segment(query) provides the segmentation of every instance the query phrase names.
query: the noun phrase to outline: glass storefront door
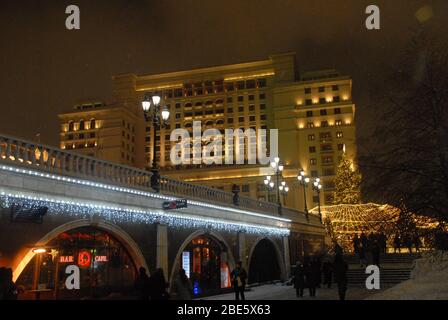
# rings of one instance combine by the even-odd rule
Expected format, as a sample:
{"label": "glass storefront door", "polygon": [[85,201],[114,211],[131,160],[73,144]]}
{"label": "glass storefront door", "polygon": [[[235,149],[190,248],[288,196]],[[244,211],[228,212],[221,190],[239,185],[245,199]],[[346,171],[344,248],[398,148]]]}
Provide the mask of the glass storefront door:
{"label": "glass storefront door", "polygon": [[202,236],[194,239],[184,250],[182,263],[184,269],[189,269],[189,274],[195,296],[199,296],[208,295],[220,292],[221,289],[230,287],[229,276],[229,269],[226,259],[221,259],[225,254],[217,242],[209,237]]}
{"label": "glass storefront door", "polygon": [[[127,295],[133,287],[136,275],[136,268],[128,253],[120,242],[105,231],[89,227],[84,227],[62,233],[47,245],[45,252],[37,253],[22,273],[17,282],[24,292],[21,298],[30,299],[36,298],[45,299],[80,299],[85,298],[90,299],[103,298],[112,294]],[[80,270],[80,290],[67,290],[65,283],[67,275],[65,271],[68,265],[77,265]]]}

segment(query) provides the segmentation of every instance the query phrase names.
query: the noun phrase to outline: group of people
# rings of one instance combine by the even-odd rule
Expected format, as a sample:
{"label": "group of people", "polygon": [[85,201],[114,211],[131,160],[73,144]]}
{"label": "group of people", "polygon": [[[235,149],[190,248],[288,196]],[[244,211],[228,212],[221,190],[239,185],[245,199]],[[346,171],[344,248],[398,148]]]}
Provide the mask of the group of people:
{"label": "group of people", "polygon": [[169,299],[168,288],[168,284],[165,279],[163,269],[159,268],[150,276],[147,275],[147,271],[144,267],[140,267],[138,276],[135,281],[135,288],[138,293],[139,299],[144,300],[165,300]]}
{"label": "group of people", "polygon": [[[149,277],[145,268],[141,267],[137,278],[135,282],[135,288],[138,293],[138,297],[143,300],[166,300],[171,298],[167,291],[169,284],[165,281],[165,277],[162,269],[158,269]],[[189,300],[193,299],[193,288],[190,279],[188,278],[184,269],[180,268],[177,275],[174,280],[174,290],[176,293],[176,299],[181,300]],[[238,261],[236,267],[231,273],[231,281],[235,294],[235,300],[245,300],[245,293],[247,278],[247,272],[242,266],[242,262]]]}
{"label": "group of people", "polygon": [[415,252],[420,252],[421,244],[421,240],[419,235],[416,231],[414,234],[404,234],[402,235],[398,233],[395,235],[393,240],[394,250],[395,254],[398,250],[398,253],[401,253],[401,249],[403,248],[407,248],[410,254],[411,252],[412,254],[412,249],[415,248]]}
{"label": "group of people", "polygon": [[383,232],[379,233],[371,233],[367,235],[362,231],[361,235],[355,234],[353,238],[353,250],[355,254],[359,256],[360,264],[362,267],[367,265],[367,257],[369,253],[372,258],[372,263],[375,265],[380,266],[380,255],[387,252],[387,237]]}
{"label": "group of people", "polygon": [[[333,263],[330,259],[326,259],[322,265],[319,257],[305,258],[303,263],[299,261],[297,262],[295,267],[293,281],[296,292],[296,296],[302,298],[304,293],[305,288],[308,288],[310,297],[316,297],[316,291],[323,284],[330,288],[334,279],[334,280],[338,286],[339,299],[344,301],[347,288],[347,274],[348,266],[346,262],[344,261],[342,253],[338,251],[336,254]],[[324,277],[322,281],[322,273]]]}
{"label": "group of people", "polygon": [[0,300],[17,300],[18,292],[18,291],[17,287],[13,281],[13,272],[11,268],[7,268],[1,267],[0,270]]}

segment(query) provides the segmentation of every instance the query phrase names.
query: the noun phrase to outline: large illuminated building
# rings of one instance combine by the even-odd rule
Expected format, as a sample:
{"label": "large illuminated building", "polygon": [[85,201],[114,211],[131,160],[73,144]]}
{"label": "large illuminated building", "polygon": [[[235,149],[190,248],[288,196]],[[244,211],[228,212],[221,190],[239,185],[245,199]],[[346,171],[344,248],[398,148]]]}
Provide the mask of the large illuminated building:
{"label": "large illuminated building", "polygon": [[[279,156],[284,165],[283,178],[289,188],[288,194],[280,196],[287,206],[304,210],[304,192],[297,179],[298,170],[303,169],[310,178],[319,177],[323,186],[320,200],[322,204],[331,204],[334,187],[335,170],[344,148],[348,158],[356,165],[355,106],[352,100],[352,79],[334,70],[297,73],[295,66],[295,54],[271,55],[267,60],[151,75],[126,74],[113,76],[114,96],[111,102],[93,102],[77,104],[72,112],[59,115],[61,123],[61,147],[85,154],[131,166],[150,168],[154,153],[152,141],[156,138],[156,153],[163,175],[229,191],[237,184],[242,195],[276,202],[277,191],[266,189],[264,182],[266,172],[262,171],[267,165],[252,164],[236,165],[214,165],[196,164],[173,166],[170,160],[170,151],[176,142],[170,142],[170,134],[173,129],[182,128],[192,131],[193,121],[201,121],[203,129],[215,128],[223,132],[225,128],[257,129],[279,129]],[[166,127],[155,137],[153,127],[144,120],[141,103],[145,96],[161,95],[163,104],[169,108],[170,116]],[[309,184],[306,192],[308,208],[314,207],[319,200]]]}

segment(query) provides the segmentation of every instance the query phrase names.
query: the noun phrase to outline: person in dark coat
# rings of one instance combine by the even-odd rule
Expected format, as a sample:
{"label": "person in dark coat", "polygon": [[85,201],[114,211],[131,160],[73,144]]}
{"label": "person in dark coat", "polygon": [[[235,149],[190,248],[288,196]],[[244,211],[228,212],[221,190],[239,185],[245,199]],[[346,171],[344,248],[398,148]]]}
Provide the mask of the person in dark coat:
{"label": "person in dark coat", "polygon": [[347,277],[348,265],[343,259],[342,255],[336,255],[333,265],[334,275],[335,281],[337,284],[338,288],[338,292],[339,298],[341,301],[346,299],[345,298],[347,289]]}
{"label": "person in dark coat", "polygon": [[364,248],[366,250],[368,246],[368,239],[364,232],[362,232],[360,238],[360,242],[361,244]]}
{"label": "person in dark coat", "polygon": [[137,292],[139,299],[144,300],[148,300],[150,295],[149,285],[150,285],[149,281],[150,279],[145,268],[144,267],[140,267],[139,269],[139,273],[135,281],[135,288]]}
{"label": "person in dark coat", "polygon": [[299,297],[303,297],[303,294],[305,286],[305,272],[304,265],[299,261],[297,261],[296,266],[294,272],[294,284],[296,291],[296,296]]}
{"label": "person in dark coat", "polygon": [[245,294],[244,294],[246,283],[247,277],[247,273],[243,267],[242,266],[242,262],[240,261],[236,264],[236,268],[231,272],[231,278],[235,293],[235,300],[239,300],[241,295],[241,300],[245,300]]}
{"label": "person in dark coat", "polygon": [[150,291],[149,289],[151,300],[165,300],[169,299],[169,296],[167,291],[168,285],[168,283],[166,282],[163,270],[164,269],[158,268],[151,276],[149,280],[149,285]]}
{"label": "person in dark coat", "polygon": [[307,265],[305,269],[306,281],[309,289],[310,297],[315,297],[316,295],[316,288],[318,285],[318,281],[320,272],[321,272],[320,268],[320,264],[318,262],[316,258],[312,258],[309,264]]}
{"label": "person in dark coat", "polygon": [[332,283],[333,271],[333,267],[332,263],[328,260],[326,260],[323,264],[322,269],[324,276],[324,285],[327,285],[328,288],[331,288]]}
{"label": "person in dark coat", "polygon": [[401,253],[401,238],[399,234],[396,234],[394,238],[394,242],[393,240],[394,246],[394,252],[395,254],[398,249],[398,253]]}
{"label": "person in dark coat", "polygon": [[372,246],[371,253],[372,251],[372,260],[373,264],[379,267],[380,267],[380,257],[381,249],[379,244],[378,241],[375,241]]}
{"label": "person in dark coat", "polygon": [[359,255],[360,240],[357,233],[356,235],[355,233],[353,240],[353,250],[355,255]]}
{"label": "person in dark coat", "polygon": [[421,242],[420,237],[418,233],[419,232],[415,232],[413,239],[415,250],[416,252],[420,252]]}
{"label": "person in dark coat", "polygon": [[186,274],[185,270],[181,267],[176,278],[174,282],[174,286],[177,294],[177,299],[180,300],[191,300],[192,298],[192,293],[193,291],[191,283],[189,279]]}
{"label": "person in dark coat", "polygon": [[6,268],[2,267],[4,268],[0,268],[0,300],[17,300],[18,294],[18,289],[16,285],[13,281],[13,273],[11,268]]}
{"label": "person in dark coat", "polygon": [[387,237],[384,232],[381,232],[379,237],[380,239],[380,244],[381,250],[383,253],[387,253]]}

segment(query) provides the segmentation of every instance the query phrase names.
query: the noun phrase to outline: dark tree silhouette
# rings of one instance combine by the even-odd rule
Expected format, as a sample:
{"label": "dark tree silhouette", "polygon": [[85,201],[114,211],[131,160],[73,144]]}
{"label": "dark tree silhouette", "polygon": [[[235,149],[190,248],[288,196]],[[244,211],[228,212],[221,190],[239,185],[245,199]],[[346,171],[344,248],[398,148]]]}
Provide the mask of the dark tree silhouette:
{"label": "dark tree silhouette", "polygon": [[429,37],[421,31],[403,55],[400,62],[391,68],[390,77],[382,85],[382,95],[378,96],[374,106],[379,115],[376,130],[373,136],[369,138],[369,148],[360,159],[360,167],[369,173],[370,178],[363,181],[363,195],[369,200],[381,203],[388,203],[415,213],[429,215],[448,222],[448,47],[446,42]]}

